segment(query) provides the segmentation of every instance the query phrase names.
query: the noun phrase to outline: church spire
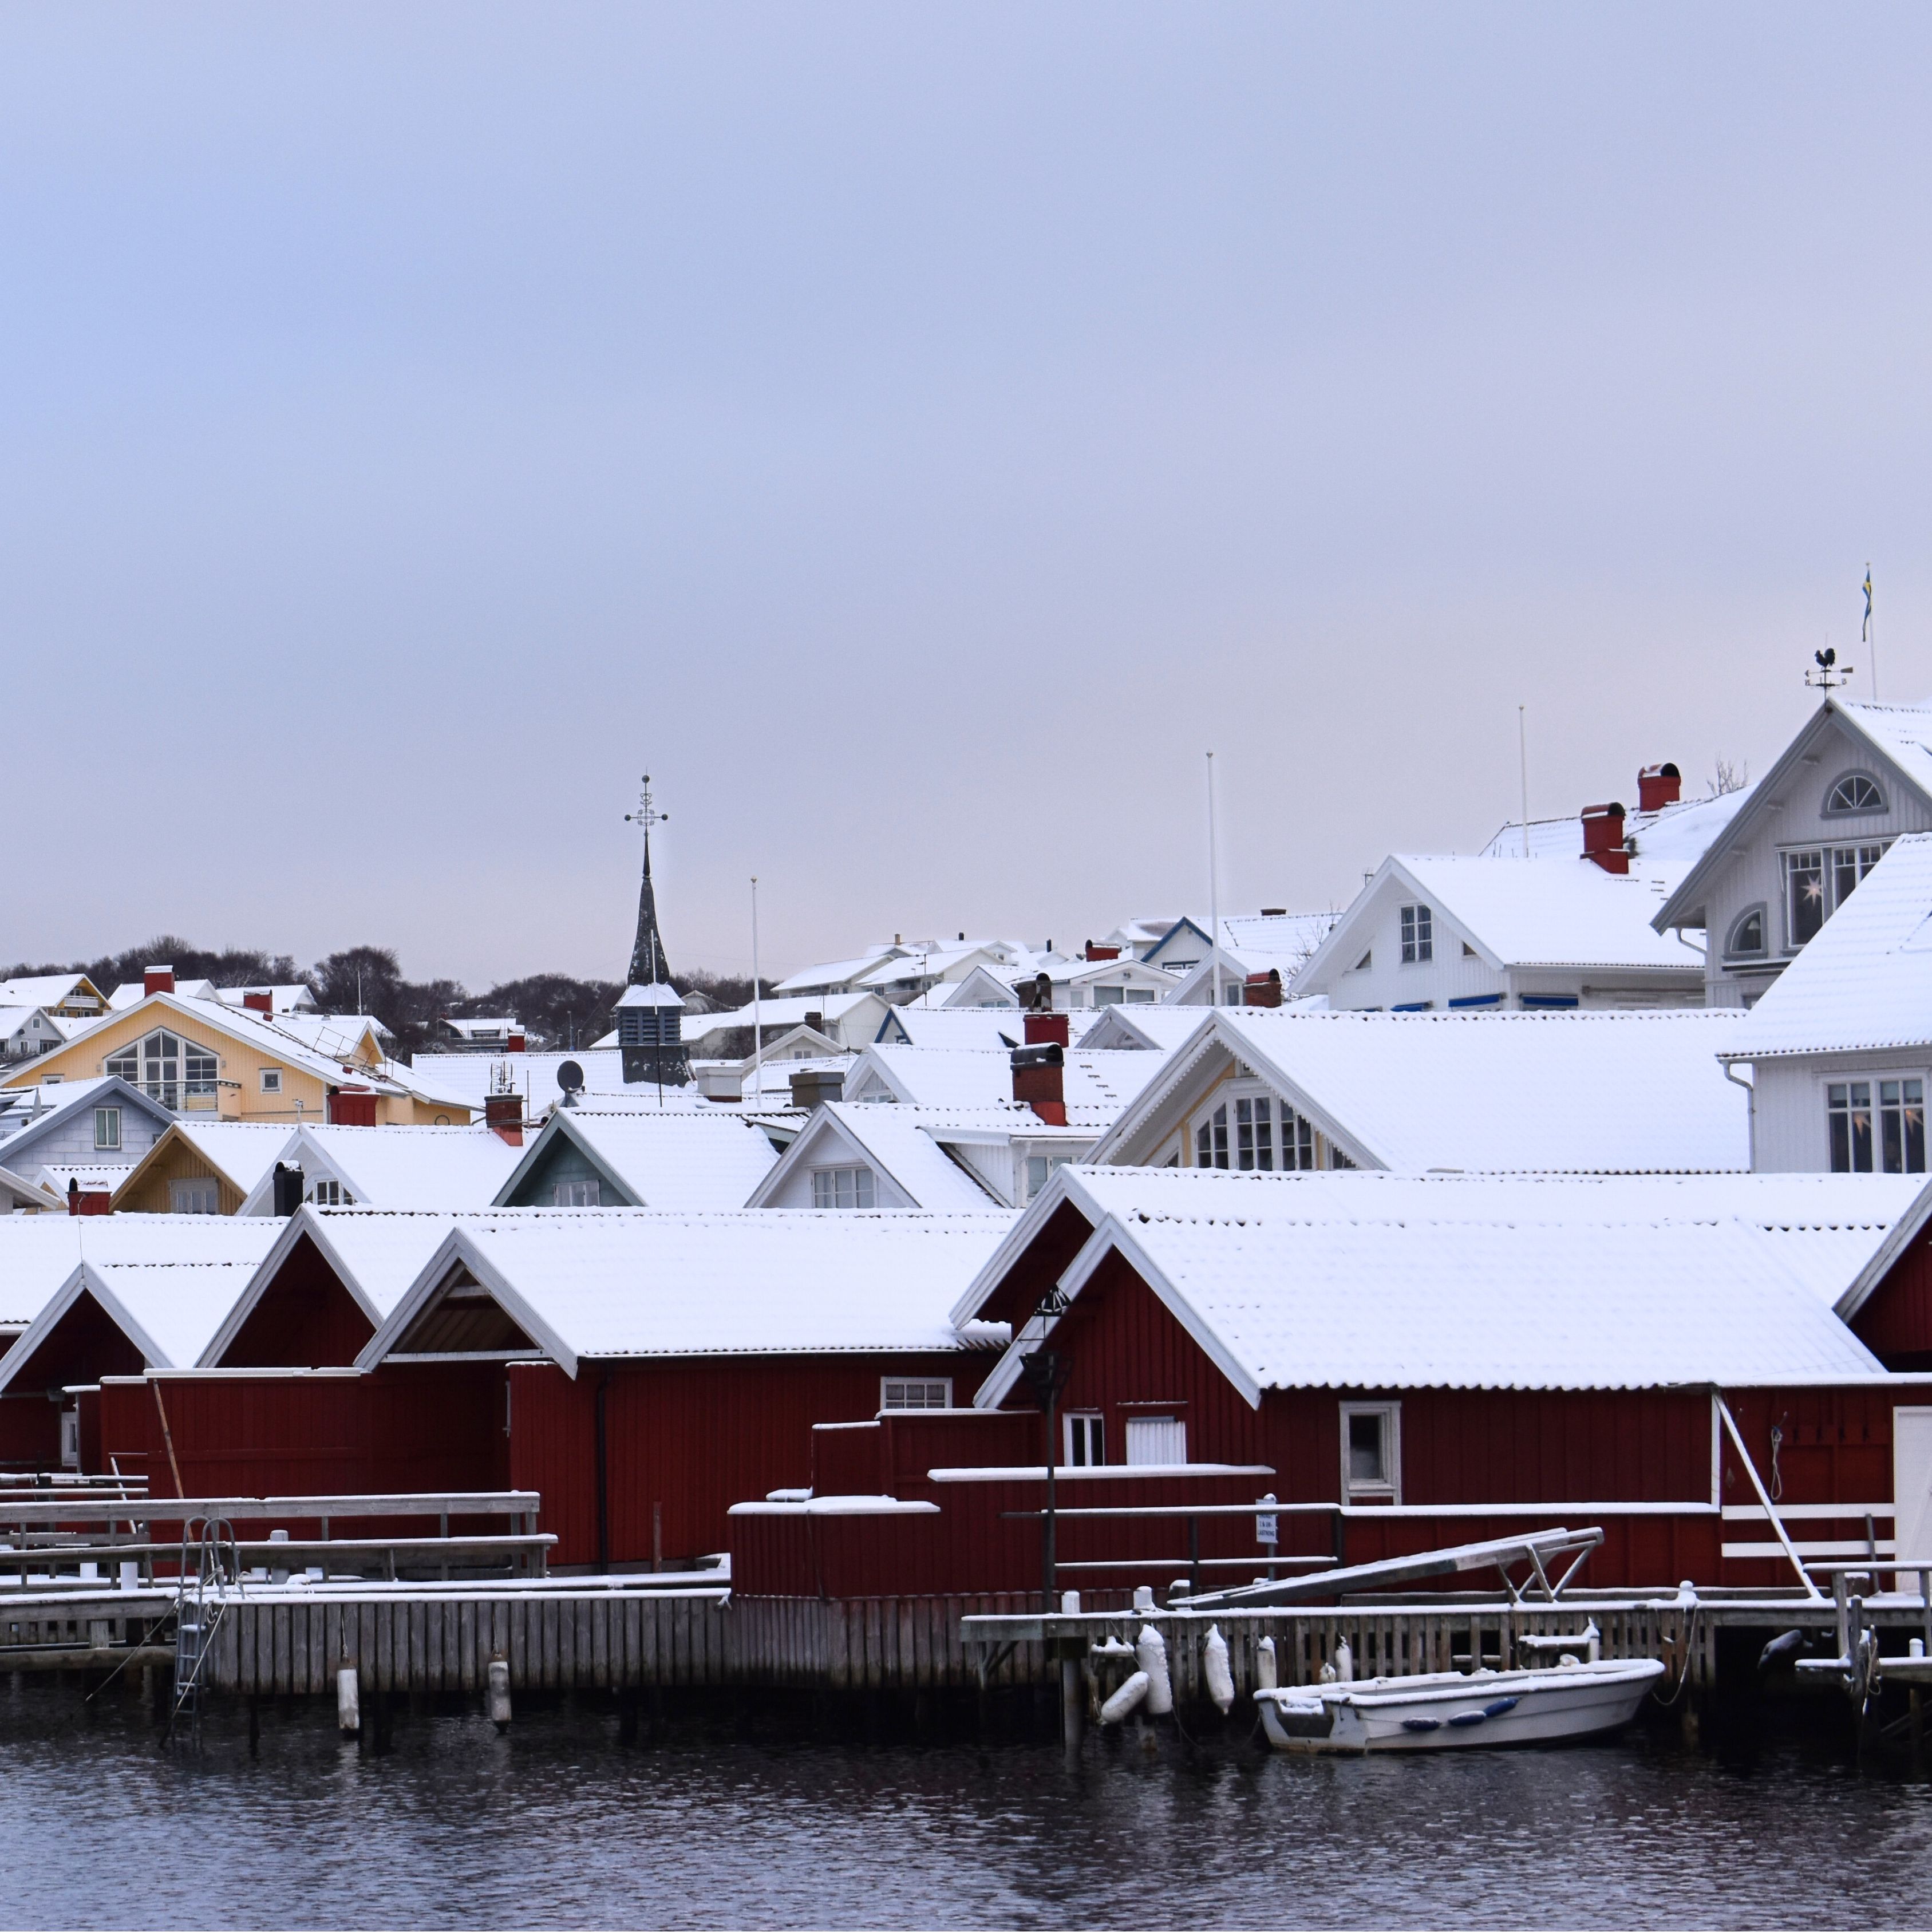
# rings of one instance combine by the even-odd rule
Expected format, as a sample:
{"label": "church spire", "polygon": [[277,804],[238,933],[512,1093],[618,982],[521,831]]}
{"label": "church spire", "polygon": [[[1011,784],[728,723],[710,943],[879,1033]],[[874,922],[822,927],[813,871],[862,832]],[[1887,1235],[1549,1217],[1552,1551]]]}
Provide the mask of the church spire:
{"label": "church spire", "polygon": [[639,825],[644,832],[644,856],[635,938],[627,982],[631,986],[669,983],[670,974],[658,926],[651,868],[650,836],[652,826],[668,821],[668,814],[654,808],[648,773],[642,778],[638,810],[626,815],[626,822]]}

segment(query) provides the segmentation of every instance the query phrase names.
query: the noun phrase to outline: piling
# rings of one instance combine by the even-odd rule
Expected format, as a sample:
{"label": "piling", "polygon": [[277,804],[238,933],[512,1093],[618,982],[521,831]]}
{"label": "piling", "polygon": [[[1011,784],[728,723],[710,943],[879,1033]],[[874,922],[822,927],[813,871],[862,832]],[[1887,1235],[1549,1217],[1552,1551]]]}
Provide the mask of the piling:
{"label": "piling", "polygon": [[506,1732],[512,1718],[509,1664],[506,1658],[494,1657],[490,1661],[488,1671],[488,1715],[500,1736]]}
{"label": "piling", "polygon": [[356,1666],[345,1664],[337,1672],[338,1723],[340,1732],[345,1736],[359,1735],[361,1726],[358,1678]]}

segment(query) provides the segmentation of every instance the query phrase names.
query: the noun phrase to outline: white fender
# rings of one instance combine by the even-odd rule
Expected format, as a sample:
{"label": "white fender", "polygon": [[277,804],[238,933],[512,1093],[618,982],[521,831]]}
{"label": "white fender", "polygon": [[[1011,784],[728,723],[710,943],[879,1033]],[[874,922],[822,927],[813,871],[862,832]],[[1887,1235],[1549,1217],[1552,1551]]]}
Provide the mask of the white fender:
{"label": "white fender", "polygon": [[1136,1653],[1140,1671],[1146,1675],[1148,1682],[1146,1702],[1148,1714],[1156,1716],[1170,1714],[1174,1707],[1166,1646],[1160,1632],[1150,1625],[1143,1625],[1136,1643]]}
{"label": "white fender", "polygon": [[1274,1639],[1265,1636],[1256,1646],[1256,1669],[1258,1688],[1274,1690],[1279,1682],[1277,1657]]}
{"label": "white fender", "polygon": [[1225,1716],[1232,1708],[1236,1696],[1227,1644],[1216,1626],[1210,1626],[1204,1646],[1204,1671],[1207,1687],[1212,1701]]}
{"label": "white fender", "polygon": [[1136,1671],[1106,1700],[1101,1707],[1100,1721],[1103,1726],[1120,1724],[1148,1695],[1149,1678],[1144,1672]]}

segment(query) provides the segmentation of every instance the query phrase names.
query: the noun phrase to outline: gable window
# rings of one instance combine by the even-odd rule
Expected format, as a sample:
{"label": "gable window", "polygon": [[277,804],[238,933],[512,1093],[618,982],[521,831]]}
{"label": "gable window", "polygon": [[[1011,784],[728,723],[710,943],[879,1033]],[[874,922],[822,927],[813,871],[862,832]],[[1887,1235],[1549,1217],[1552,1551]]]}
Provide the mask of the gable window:
{"label": "gable window", "polygon": [[1372,966],[1372,950],[1365,952],[1357,963],[1354,970],[1359,971],[1367,970]]}
{"label": "gable window", "polygon": [[1400,911],[1401,959],[1402,964],[1430,963],[1432,959],[1432,916],[1430,908],[1424,904],[1402,906]]}
{"label": "gable window", "polygon": [[1126,1462],[1130,1465],[1178,1466],[1187,1462],[1186,1420],[1172,1416],[1129,1418],[1126,1424]]}
{"label": "gable window", "polygon": [[1070,1414],[1064,1418],[1064,1461],[1071,1467],[1101,1466],[1106,1463],[1104,1418],[1098,1414]]}
{"label": "gable window", "polygon": [[553,1192],[554,1205],[561,1208],[596,1208],[601,1205],[600,1181],[596,1177],[570,1180],[561,1180],[555,1183]]}
{"label": "gable window", "polygon": [[217,1090],[218,1060],[213,1052],[164,1030],[158,1030],[106,1060],[104,1071],[127,1081],[166,1107],[178,1110],[188,1099],[213,1097]]}
{"label": "gable window", "polygon": [[916,1378],[888,1377],[881,1378],[880,1411],[943,1410],[952,1408],[952,1382],[950,1378]]}
{"label": "gable window", "polygon": [[170,1212],[178,1214],[219,1214],[218,1184],[212,1178],[175,1179],[170,1183]]}
{"label": "gable window", "polygon": [[282,1074],[279,1069],[262,1068],[260,1072],[260,1091],[265,1095],[277,1095],[282,1092]]}
{"label": "gable window", "polygon": [[1068,1162],[1072,1157],[1067,1155],[1034,1156],[1028,1156],[1026,1165],[1027,1178],[1026,1199],[1030,1200],[1044,1188],[1054,1171]]}
{"label": "gable window", "polygon": [[104,1107],[94,1109],[94,1145],[98,1150],[118,1150],[122,1146],[122,1110],[118,1107]]}
{"label": "gable window", "polygon": [[872,1209],[874,1202],[874,1175],[868,1166],[815,1168],[812,1172],[812,1205],[819,1209]]}
{"label": "gable window", "polygon": [[355,1204],[354,1196],[337,1180],[319,1179],[314,1184],[308,1198],[316,1206],[352,1206]]}
{"label": "gable window", "polygon": [[1311,1170],[1317,1166],[1313,1126],[1287,1104],[1258,1090],[1250,1090],[1221,1101],[1198,1117],[1193,1128],[1196,1167],[1264,1172]]}
{"label": "gable window", "polygon": [[1749,908],[1733,922],[1726,945],[1726,955],[1730,957],[1747,957],[1762,955],[1766,951],[1766,907],[1762,903]]}
{"label": "gable window", "polygon": [[1831,788],[1822,808],[1827,816],[1875,814],[1886,810],[1884,796],[1875,778],[1864,772],[1852,772],[1842,776]]}
{"label": "gable window", "polygon": [[1340,1405],[1342,1468],[1345,1500],[1400,1502],[1400,1403]]}
{"label": "gable window", "polygon": [[1788,851],[1784,854],[1787,944],[1793,949],[1803,946],[1820,931],[1830,915],[1847,901],[1859,883],[1881,860],[1890,841],[1851,846],[1814,848]]}
{"label": "gable window", "polygon": [[[1840,1173],[1868,1173],[1877,1170],[1892,1174],[1925,1172],[1925,1144],[1922,1079],[1900,1079],[1832,1083],[1826,1089],[1831,1172]],[[1874,1084],[1879,1091],[1876,1119],[1872,1102]]]}

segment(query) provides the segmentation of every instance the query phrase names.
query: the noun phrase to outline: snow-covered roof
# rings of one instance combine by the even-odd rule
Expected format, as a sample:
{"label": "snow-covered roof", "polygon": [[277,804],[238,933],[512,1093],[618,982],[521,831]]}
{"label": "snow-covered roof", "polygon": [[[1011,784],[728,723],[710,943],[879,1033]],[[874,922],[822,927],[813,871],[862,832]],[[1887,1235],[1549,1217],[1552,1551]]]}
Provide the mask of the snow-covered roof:
{"label": "snow-covered roof", "polygon": [[10,1205],[30,1206],[41,1211],[52,1211],[64,1208],[64,1192],[56,1191],[48,1180],[40,1174],[21,1174],[0,1165],[0,1200]]}
{"label": "snow-covered roof", "polygon": [[1729,1047],[1730,1056],[1742,1061],[1786,1055],[1932,1046],[1932,834],[1898,837],[1880,861],[1745,1016]]}
{"label": "snow-covered roof", "polygon": [[92,982],[80,974],[58,974],[27,976],[0,982],[0,1004],[45,1008],[57,1005],[70,998],[80,987],[92,988]]}
{"label": "snow-covered roof", "polygon": [[260,1262],[280,1230],[280,1222],[220,1216],[158,1214],[0,1216],[0,1326],[17,1327],[31,1322],[84,1258],[119,1264],[239,1263],[251,1269]]}
{"label": "snow-covered roof", "polygon": [[[878,1044],[865,1049],[847,1077],[844,1091],[850,1096],[869,1066],[886,1083],[894,1098],[908,1104],[956,1108],[997,1106],[1012,1098],[1011,1059],[1007,1052]],[[1070,1120],[1084,1124],[1108,1125],[1158,1072],[1162,1058],[1146,1052],[1093,1053],[1076,1047],[1065,1054],[1062,1085]]]}
{"label": "snow-covered roof", "polygon": [[[1651,814],[1629,810],[1624,821],[1625,838],[1636,840],[1636,856],[1646,865],[1659,862],[1694,865],[1716,840],[1751,796],[1750,787],[1726,794],[1682,801]],[[1568,816],[1530,821],[1529,857],[1577,860],[1583,848],[1580,810]],[[1506,822],[1478,856],[1519,859],[1524,856],[1522,822]]]}
{"label": "snow-covered roof", "polygon": [[[1428,1181],[1372,1175],[1228,1174],[1213,1170],[1068,1168],[1060,1168],[1004,1248],[1007,1257],[1064,1202],[1070,1201],[1095,1231],[1060,1283],[1075,1297],[1108,1252],[1120,1253],[1252,1405],[1270,1388],[1628,1388],[1860,1381],[1883,1374],[1882,1366],[1832,1312],[1810,1274],[1786,1259],[1792,1238],[1668,1183],[1627,1179],[1607,1185],[1546,1184],[1505,1176]],[[977,1404],[994,1406],[1017,1380],[1017,1348],[980,1389]],[[992,1292],[991,1268],[958,1312],[973,1312]]]}
{"label": "snow-covered roof", "polygon": [[[411,1061],[412,1070],[420,1079],[481,1117],[488,1095],[502,1084],[525,1096],[529,1114],[539,1114],[561,1102],[563,1093],[556,1080],[557,1069],[574,1060],[585,1076],[585,1092],[591,1095],[627,1097],[640,1105],[657,1106],[658,1089],[653,1082],[628,1086],[624,1083],[620,1050],[586,1048],[569,1052],[506,1053],[500,1056],[482,1053],[417,1054]],[[665,1106],[702,1108],[711,1104],[689,1087],[664,1088]]]}
{"label": "snow-covered roof", "polygon": [[174,1117],[170,1111],[117,1076],[101,1075],[0,1091],[0,1145],[7,1148],[9,1160],[27,1160],[29,1148],[52,1136],[76,1112],[99,1105],[116,1104],[143,1113],[159,1126],[171,1124]]}
{"label": "snow-covered roof", "polygon": [[9,1039],[32,1022],[44,1018],[41,1008],[33,1005],[14,1006],[0,1006],[0,1039]]}
{"label": "snow-covered roof", "polygon": [[1498,968],[1548,966],[1676,969],[1701,980],[1704,969],[1702,958],[1675,937],[1657,932],[1651,922],[1689,871],[1689,861],[1634,860],[1628,875],[1616,876],[1578,858],[1547,860],[1398,854],[1384,861],[1383,872],[1411,884],[1419,897],[1449,917]]}
{"label": "snow-covered roof", "polygon": [[819,963],[800,969],[775,983],[773,992],[781,996],[793,992],[806,993],[820,988],[845,988],[881,960],[905,949],[878,946],[855,958]]}
{"label": "snow-covered roof", "polygon": [[[234,986],[216,989],[224,1004],[241,1007],[248,995],[268,995],[271,1000],[272,1012],[278,1016],[296,1012],[316,1013],[319,1010],[312,989],[304,982],[285,985]],[[386,1032],[379,1020],[373,1023]]]}
{"label": "snow-covered roof", "polygon": [[640,1008],[655,1010],[667,1008],[682,1009],[686,1002],[674,988],[665,983],[655,982],[646,984],[633,984],[627,986],[615,1003],[617,1010]]}
{"label": "snow-covered roof", "polygon": [[292,1131],[253,1186],[240,1211],[248,1214],[273,1213],[273,1168],[278,1162],[298,1166],[310,1184],[321,1176],[340,1182],[357,1204],[409,1210],[445,1210],[483,1208],[491,1202],[522,1154],[486,1127],[401,1125],[355,1127],[305,1124]]}
{"label": "snow-covered roof", "polygon": [[[896,1006],[889,1009],[881,1021],[877,1038],[879,1042],[1004,1053],[1024,1042],[1024,1017],[1016,1007],[958,1009],[956,1010]],[[1078,1016],[1090,1025],[1091,1012]]]}
{"label": "snow-covered roof", "polygon": [[541,1349],[574,1376],[582,1358],[953,1351],[986,1346],[986,1336],[961,1334],[946,1313],[1012,1223],[1010,1213],[941,1214],[748,1211],[702,1214],[620,1209],[460,1220],[365,1350],[358,1365],[371,1367],[406,1340],[412,1323],[458,1267],[465,1268]]}
{"label": "snow-covered roof", "polygon": [[512,1199],[560,1136],[574,1142],[596,1166],[628,1192],[637,1206],[660,1209],[699,1210],[740,1208],[778,1158],[766,1135],[735,1111],[604,1111],[582,1107],[556,1112],[503,1175],[492,1198],[499,1203]]}
{"label": "snow-covered roof", "polygon": [[298,1131],[287,1122],[266,1123],[176,1119],[135,1166],[128,1170],[116,1197],[157,1163],[165,1162],[172,1148],[184,1144],[246,1198],[269,1174],[278,1160]]}
{"label": "snow-covered roof", "polygon": [[1222,944],[1236,955],[1261,956],[1280,967],[1285,980],[1293,977],[1293,965],[1310,957],[1340,916],[1336,911],[1295,914],[1286,912],[1224,915],[1221,922]]}
{"label": "snow-covered roof", "polygon": [[[922,1108],[893,1104],[837,1102],[817,1110],[778,1162],[743,1198],[742,1205],[762,1207],[799,1167],[812,1168],[862,1157],[902,1192],[914,1208],[926,1210],[982,1212],[1002,1206],[968,1170],[945,1152],[941,1126],[953,1126],[957,1118],[944,1109]],[[1011,1128],[1017,1126],[1016,1110],[1004,1116],[989,1109],[982,1119],[1005,1118]],[[1028,1108],[1026,1118],[1040,1124]]]}
{"label": "snow-covered roof", "polygon": [[[1149,1050],[1164,1054],[1172,1052],[1192,1039],[1199,1031],[1204,1016],[1199,1006],[1184,1007],[1164,1002],[1155,1004],[1114,1005],[1092,1011],[1090,1026],[1082,1042],[1090,1052]],[[1076,1013],[1066,1016],[1071,1020],[1083,1016]]]}
{"label": "snow-covered roof", "polygon": [[874,1006],[877,996],[870,993],[838,993],[766,998],[759,1002],[755,1023],[752,1006],[698,1014],[687,1009],[681,1025],[681,1036],[687,1047],[694,1047],[715,1034],[762,1026],[770,1036],[773,1029],[806,1024],[809,1016],[817,1014],[827,1028],[836,1026],[847,1014]]}
{"label": "snow-covered roof", "polygon": [[1417,1173],[1434,1170],[1633,1172],[1742,1171],[1750,1167],[1745,1092],[1727,1078],[1716,1056],[1730,1048],[1743,1016],[1734,1011],[1570,1012],[1544,1013],[1384,1013],[1237,1008],[1203,1014],[1189,1046],[1170,1055],[1095,1150],[1096,1162],[1126,1166],[1148,1159],[1180,1124],[1174,1114],[1212,1054],[1226,1052],[1252,1070],[1360,1165]]}
{"label": "snow-covered roof", "polygon": [[64,1200],[72,1183],[82,1192],[105,1192],[111,1195],[130,1173],[134,1162],[130,1159],[115,1163],[60,1162],[39,1164],[33,1168],[33,1179]]}

